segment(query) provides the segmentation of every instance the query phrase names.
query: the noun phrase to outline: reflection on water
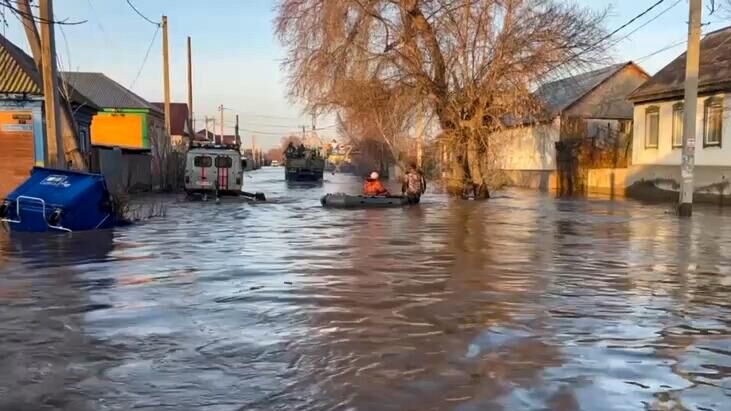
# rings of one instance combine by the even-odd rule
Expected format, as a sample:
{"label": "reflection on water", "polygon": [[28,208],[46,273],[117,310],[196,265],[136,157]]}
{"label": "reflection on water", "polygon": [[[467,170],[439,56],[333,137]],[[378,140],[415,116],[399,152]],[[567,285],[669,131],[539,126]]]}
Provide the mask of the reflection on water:
{"label": "reflection on water", "polygon": [[106,233],[44,237],[0,237],[0,409],[65,410],[191,409],[213,410],[728,410],[731,402],[731,292],[731,217],[716,209],[700,209],[692,220],[679,222],[664,209],[627,202],[556,200],[534,192],[514,191],[487,203],[454,201],[435,195],[427,196],[419,208],[351,211],[321,209],[318,199],[325,192],[354,191],[361,186],[355,178],[328,175],[321,187],[287,186],[278,168],[253,172],[246,189],[265,192],[272,202],[185,203],[172,198],[166,218]]}

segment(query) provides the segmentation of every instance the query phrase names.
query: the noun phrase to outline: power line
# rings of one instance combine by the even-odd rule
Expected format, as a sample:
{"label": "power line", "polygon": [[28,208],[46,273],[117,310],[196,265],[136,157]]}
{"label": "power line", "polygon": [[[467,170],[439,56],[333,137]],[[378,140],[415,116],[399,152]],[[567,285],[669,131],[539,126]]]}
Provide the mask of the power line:
{"label": "power line", "polygon": [[56,20],[50,21],[36,16],[31,13],[26,13],[12,5],[10,0],[0,0],[0,3],[9,9],[15,14],[25,19],[29,19],[35,22],[44,24],[65,25],[78,25],[83,24],[87,22],[87,20],[77,21],[73,21],[69,22],[68,18],[63,20]]}
{"label": "power line", "polygon": [[676,0],[676,2],[669,6],[653,17],[641,25],[622,37],[614,41],[610,46],[611,47],[626,39],[638,31],[654,21],[675,7],[684,0]]}
{"label": "power line", "polygon": [[158,34],[160,30],[160,26],[157,26],[147,50],[140,67],[136,75],[129,88],[131,90],[133,90],[136,83],[140,77],[146,63],[149,57],[152,48],[156,40]]}
{"label": "power line", "polygon": [[616,34],[636,21],[644,16],[664,2],[666,0],[659,0],[641,13],[637,15],[621,26],[599,40],[593,45],[584,51],[588,51]]}
{"label": "power line", "polygon": [[126,2],[134,11],[137,14],[142,18],[153,25],[160,26],[161,24],[160,22],[156,22],[152,20],[139,11],[130,0],[126,0]]}

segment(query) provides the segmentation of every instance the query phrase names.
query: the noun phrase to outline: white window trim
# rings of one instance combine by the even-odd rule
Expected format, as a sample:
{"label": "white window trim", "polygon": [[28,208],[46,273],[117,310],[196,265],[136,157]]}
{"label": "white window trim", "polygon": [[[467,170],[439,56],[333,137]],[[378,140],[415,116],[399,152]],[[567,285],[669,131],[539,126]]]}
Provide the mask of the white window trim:
{"label": "white window trim", "polygon": [[[645,109],[645,121],[644,149],[659,149],[660,116],[660,112],[659,107],[655,106],[650,106]],[[649,144],[650,134],[650,123],[648,119],[652,113],[657,116],[658,127],[657,128],[657,136],[656,140],[655,145]]]}

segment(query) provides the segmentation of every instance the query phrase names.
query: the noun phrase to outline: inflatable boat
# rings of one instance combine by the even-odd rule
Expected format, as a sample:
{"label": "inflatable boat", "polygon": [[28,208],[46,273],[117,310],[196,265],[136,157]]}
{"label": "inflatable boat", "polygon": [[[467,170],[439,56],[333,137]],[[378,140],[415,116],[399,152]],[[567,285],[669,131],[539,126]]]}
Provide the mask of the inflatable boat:
{"label": "inflatable boat", "polygon": [[407,205],[408,203],[406,198],[402,196],[373,196],[351,195],[339,193],[335,194],[327,194],[321,198],[321,203],[323,207],[342,208],[377,208],[400,207]]}

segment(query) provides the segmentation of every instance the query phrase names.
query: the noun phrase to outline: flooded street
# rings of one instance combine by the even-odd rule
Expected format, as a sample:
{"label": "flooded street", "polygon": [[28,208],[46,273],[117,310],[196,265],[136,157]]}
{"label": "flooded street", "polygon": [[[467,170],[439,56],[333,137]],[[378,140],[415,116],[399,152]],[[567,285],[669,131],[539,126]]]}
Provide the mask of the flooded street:
{"label": "flooded street", "polygon": [[247,175],[246,190],[266,192],[269,203],[252,204],[233,201],[198,203],[171,200],[166,217],[109,232],[68,236],[31,237],[0,235],[0,410],[413,410],[731,410],[731,211],[699,207],[692,220],[678,221],[667,206],[647,206],[630,201],[558,200],[533,191],[507,191],[489,202],[454,201],[440,195],[427,195],[417,208],[354,211],[322,209],[318,199],[324,192],[359,191],[361,182],[349,175],[326,176],[326,183],[316,188],[287,187],[280,169],[263,169]]}

